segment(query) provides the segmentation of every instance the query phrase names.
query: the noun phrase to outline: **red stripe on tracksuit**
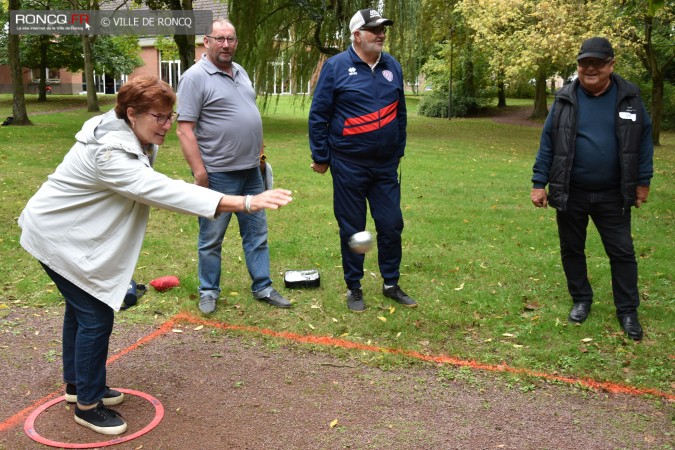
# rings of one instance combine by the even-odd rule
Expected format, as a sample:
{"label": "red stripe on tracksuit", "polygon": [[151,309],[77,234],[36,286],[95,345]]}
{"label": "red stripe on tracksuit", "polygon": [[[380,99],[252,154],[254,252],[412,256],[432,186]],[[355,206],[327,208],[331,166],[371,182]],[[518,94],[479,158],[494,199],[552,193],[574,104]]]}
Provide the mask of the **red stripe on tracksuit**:
{"label": "red stripe on tracksuit", "polygon": [[374,131],[383,127],[394,120],[397,116],[397,110],[398,100],[393,103],[384,107],[378,111],[361,116],[347,119],[345,122],[343,130],[343,136],[360,134]]}

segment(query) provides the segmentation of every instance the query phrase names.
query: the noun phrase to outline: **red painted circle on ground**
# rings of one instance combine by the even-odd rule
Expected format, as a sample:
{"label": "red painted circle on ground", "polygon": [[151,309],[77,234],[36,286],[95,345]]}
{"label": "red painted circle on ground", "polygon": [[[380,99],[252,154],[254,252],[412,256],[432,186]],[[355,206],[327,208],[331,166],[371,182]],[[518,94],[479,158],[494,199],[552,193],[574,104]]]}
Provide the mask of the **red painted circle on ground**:
{"label": "red painted circle on ground", "polygon": [[65,448],[92,448],[109,446],[129,441],[141,436],[156,427],[162,419],[164,415],[164,409],[160,401],[151,395],[138,391],[126,389],[116,388],[115,389],[125,394],[134,395],[148,400],[155,408],[155,417],[146,427],[130,435],[121,437],[115,437],[111,440],[91,443],[69,443],[53,441],[43,437],[36,432],[34,428],[35,421],[40,414],[52,406],[62,401],[65,401],[65,396],[61,396],[54,399],[35,409],[28,417],[24,425],[24,432],[32,439],[47,446]]}

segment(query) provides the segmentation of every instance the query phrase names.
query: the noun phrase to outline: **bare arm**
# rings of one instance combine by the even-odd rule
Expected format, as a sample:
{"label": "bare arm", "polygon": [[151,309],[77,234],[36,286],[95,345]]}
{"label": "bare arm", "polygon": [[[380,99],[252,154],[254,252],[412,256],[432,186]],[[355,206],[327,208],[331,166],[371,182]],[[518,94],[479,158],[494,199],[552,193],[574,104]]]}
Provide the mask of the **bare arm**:
{"label": "bare arm", "polygon": [[182,151],[187,162],[191,169],[197,185],[208,188],[209,184],[206,170],[203,163],[194,130],[196,126],[196,122],[182,121],[178,121],[177,133],[181,146]]}
{"label": "bare arm", "polygon": [[217,213],[232,212],[253,212],[265,209],[272,209],[276,210],[292,201],[291,191],[279,189],[265,191],[257,195],[251,196],[243,196],[223,195],[217,208]]}

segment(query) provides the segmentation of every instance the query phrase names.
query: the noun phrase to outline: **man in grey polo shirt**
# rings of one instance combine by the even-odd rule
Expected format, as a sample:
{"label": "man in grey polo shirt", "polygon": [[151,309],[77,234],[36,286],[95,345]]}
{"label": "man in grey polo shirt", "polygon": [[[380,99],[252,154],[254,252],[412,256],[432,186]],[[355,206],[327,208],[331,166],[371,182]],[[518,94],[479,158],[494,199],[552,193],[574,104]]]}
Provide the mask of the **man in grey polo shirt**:
{"label": "man in grey polo shirt", "polygon": [[[199,61],[182,75],[178,88],[178,134],[184,156],[193,173],[195,184],[231,195],[254,195],[263,191],[263,182],[260,171],[260,151],[262,147],[262,122],[256,102],[256,94],[246,71],[233,60],[238,42],[234,25],[223,19],[217,19],[203,39],[207,51]],[[237,213],[247,267],[252,280],[251,290],[255,298],[277,307],[288,308],[292,304],[272,287],[268,241],[268,227],[264,210],[253,212]],[[232,213],[224,213],[215,220],[199,219],[200,230],[198,242],[199,308],[204,313],[213,313],[220,292],[221,260],[221,247]]]}

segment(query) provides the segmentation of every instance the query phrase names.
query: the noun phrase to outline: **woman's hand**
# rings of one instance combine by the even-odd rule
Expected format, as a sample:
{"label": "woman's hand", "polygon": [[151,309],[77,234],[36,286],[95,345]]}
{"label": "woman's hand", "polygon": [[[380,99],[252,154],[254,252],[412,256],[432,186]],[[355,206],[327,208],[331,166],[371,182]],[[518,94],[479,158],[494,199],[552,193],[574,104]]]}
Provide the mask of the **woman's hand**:
{"label": "woman's hand", "polygon": [[252,196],[250,203],[250,211],[253,212],[263,209],[271,209],[275,210],[290,203],[293,200],[291,196],[292,192],[284,189],[274,189],[265,191],[258,195]]}

